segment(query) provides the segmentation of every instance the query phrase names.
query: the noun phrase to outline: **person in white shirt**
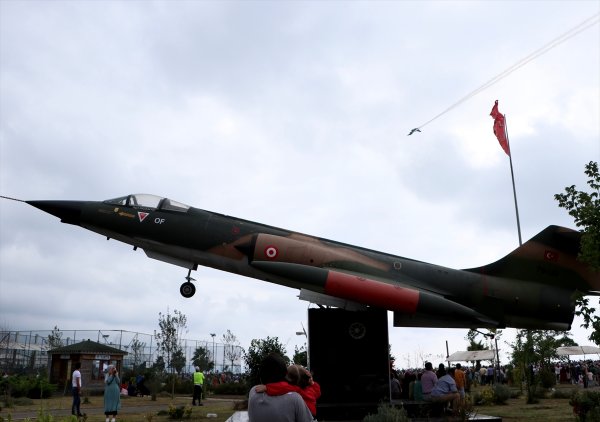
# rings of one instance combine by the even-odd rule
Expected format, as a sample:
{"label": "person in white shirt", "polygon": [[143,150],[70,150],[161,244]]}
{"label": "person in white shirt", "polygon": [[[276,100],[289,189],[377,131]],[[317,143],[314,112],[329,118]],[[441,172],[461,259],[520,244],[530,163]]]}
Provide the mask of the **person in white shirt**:
{"label": "person in white shirt", "polygon": [[72,390],[73,394],[72,411],[72,415],[82,416],[80,410],[81,396],[80,398],[82,384],[81,379],[81,372],[80,374],[81,363],[76,361],[75,365],[75,369],[72,374]]}

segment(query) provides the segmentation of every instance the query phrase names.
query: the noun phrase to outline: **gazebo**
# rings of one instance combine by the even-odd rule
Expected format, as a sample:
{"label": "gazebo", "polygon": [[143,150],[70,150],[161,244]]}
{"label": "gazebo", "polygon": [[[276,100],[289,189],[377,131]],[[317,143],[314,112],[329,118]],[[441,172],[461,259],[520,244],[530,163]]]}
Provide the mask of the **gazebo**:
{"label": "gazebo", "polygon": [[593,346],[565,346],[557,348],[557,354],[560,356],[583,355],[585,360],[585,355],[596,354],[600,356],[600,348]]}
{"label": "gazebo", "polygon": [[48,351],[50,359],[50,382],[63,386],[65,392],[71,389],[70,382],[75,363],[80,361],[81,367],[82,385],[84,389],[89,391],[102,390],[104,386],[104,370],[109,365],[115,365],[120,373],[123,357],[128,353],[121,350],[107,345],[92,341],[88,340],[66,346],[53,349]]}
{"label": "gazebo", "polygon": [[490,350],[466,351],[461,351],[455,352],[451,355],[447,357],[447,362],[459,362],[487,360],[491,361],[495,359],[495,350]]}

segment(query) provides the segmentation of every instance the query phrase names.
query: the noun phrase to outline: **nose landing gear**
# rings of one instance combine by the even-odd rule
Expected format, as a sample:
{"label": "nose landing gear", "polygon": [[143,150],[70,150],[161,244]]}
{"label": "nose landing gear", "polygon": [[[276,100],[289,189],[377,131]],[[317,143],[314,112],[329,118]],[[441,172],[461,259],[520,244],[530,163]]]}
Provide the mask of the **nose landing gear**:
{"label": "nose landing gear", "polygon": [[183,297],[188,298],[192,297],[195,294],[196,290],[196,286],[191,282],[196,280],[195,279],[191,277],[191,268],[188,272],[188,274],[185,278],[187,281],[183,283],[180,287],[180,292]]}

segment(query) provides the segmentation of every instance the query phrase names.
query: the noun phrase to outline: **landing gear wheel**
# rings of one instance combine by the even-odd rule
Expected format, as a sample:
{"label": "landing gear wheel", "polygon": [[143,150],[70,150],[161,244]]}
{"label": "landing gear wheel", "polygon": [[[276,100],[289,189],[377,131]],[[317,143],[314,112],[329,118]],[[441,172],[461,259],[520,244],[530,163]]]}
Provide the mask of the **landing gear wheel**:
{"label": "landing gear wheel", "polygon": [[192,297],[195,293],[196,289],[193,283],[189,282],[184,282],[180,287],[180,292],[183,297],[188,298]]}

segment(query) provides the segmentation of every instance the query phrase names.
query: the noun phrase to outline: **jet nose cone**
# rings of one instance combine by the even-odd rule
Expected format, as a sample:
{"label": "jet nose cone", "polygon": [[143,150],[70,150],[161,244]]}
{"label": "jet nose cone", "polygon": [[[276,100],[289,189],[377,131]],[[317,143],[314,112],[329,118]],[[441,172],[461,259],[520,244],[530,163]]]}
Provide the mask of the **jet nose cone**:
{"label": "jet nose cone", "polygon": [[81,213],[85,201],[64,201],[42,200],[36,200],[32,201],[25,201],[26,203],[43,211],[60,218],[63,223],[79,225],[80,221]]}

